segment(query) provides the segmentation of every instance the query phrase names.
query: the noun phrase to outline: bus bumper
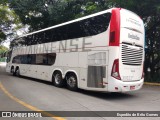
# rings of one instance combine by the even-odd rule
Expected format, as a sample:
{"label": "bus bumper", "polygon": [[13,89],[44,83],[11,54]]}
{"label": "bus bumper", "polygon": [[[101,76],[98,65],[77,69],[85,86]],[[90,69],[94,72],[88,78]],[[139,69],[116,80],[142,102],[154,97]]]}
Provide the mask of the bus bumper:
{"label": "bus bumper", "polygon": [[138,90],[142,88],[144,82],[144,78],[138,81],[128,82],[124,82],[120,80],[114,79],[116,78],[111,78],[108,84],[108,91],[111,92],[125,92]]}

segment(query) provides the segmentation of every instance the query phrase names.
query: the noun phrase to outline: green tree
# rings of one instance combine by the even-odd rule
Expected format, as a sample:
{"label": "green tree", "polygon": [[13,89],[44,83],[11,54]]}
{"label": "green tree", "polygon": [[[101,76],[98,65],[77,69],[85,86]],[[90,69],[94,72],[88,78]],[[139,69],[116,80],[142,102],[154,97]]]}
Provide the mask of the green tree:
{"label": "green tree", "polygon": [[[1,43],[1,42],[5,40],[7,36],[12,35],[14,31],[18,27],[17,25],[20,23],[19,18],[15,13],[15,12],[8,7],[7,0],[1,0],[0,3],[0,45]],[[15,25],[17,26],[15,27],[14,27]]]}
{"label": "green tree", "polygon": [[4,32],[0,31],[0,43],[6,39],[6,34],[5,36]]}
{"label": "green tree", "polygon": [[8,48],[2,45],[0,45],[0,54],[5,52],[8,51]]}
{"label": "green tree", "polygon": [[6,60],[6,58],[5,58],[7,54],[8,48],[4,46],[0,45],[0,62],[5,62]]}
{"label": "green tree", "polygon": [[15,1],[10,1],[10,6],[20,18],[23,24],[26,24],[30,26],[30,32],[34,31],[48,27],[64,22],[78,18],[89,14],[97,12],[106,8],[105,0],[35,0],[13,0]]}

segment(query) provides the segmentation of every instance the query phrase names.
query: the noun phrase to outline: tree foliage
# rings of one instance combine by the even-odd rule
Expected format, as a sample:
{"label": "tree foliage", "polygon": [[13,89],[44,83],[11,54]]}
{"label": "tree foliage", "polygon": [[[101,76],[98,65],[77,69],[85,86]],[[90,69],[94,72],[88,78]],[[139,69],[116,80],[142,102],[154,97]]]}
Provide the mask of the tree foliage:
{"label": "tree foliage", "polygon": [[12,34],[13,34],[13,33],[17,26],[15,25],[18,25],[20,22],[19,18],[15,13],[14,11],[10,9],[7,3],[9,2],[6,0],[1,0],[0,3],[0,45],[1,43],[1,42],[5,40],[7,37],[8,36]]}
{"label": "tree foliage", "polygon": [[8,48],[4,46],[0,45],[0,54],[4,53],[4,52],[8,51]]}
{"label": "tree foliage", "polygon": [[0,43],[4,40],[6,39],[6,34],[5,36],[4,32],[0,31]]}
{"label": "tree foliage", "polygon": [[14,1],[10,1],[10,6],[16,13],[20,18],[23,24],[27,24],[31,26],[30,29],[31,27],[30,31],[33,31],[48,27],[50,27],[50,26],[64,22],[78,18],[89,14],[97,12],[104,9],[106,5],[105,0],[35,0],[12,0]]}

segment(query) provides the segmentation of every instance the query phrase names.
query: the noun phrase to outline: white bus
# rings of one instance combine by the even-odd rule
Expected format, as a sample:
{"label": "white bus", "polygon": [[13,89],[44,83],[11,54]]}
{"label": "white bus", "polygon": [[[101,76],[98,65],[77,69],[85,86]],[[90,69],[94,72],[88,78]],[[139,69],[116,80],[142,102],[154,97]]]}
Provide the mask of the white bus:
{"label": "white bus", "polygon": [[65,85],[71,90],[75,90],[78,88],[96,91],[121,92],[138,90],[142,87],[144,80],[143,74],[144,52],[144,37],[145,39],[144,25],[142,20],[139,16],[132,12],[121,8],[113,8],[74,20],[57,25],[51,27],[27,34],[14,40],[11,44],[15,46],[12,51],[9,55],[8,63],[6,67],[6,71],[18,76],[20,75],[39,79],[48,81],[52,81],[55,86],[60,87]]}

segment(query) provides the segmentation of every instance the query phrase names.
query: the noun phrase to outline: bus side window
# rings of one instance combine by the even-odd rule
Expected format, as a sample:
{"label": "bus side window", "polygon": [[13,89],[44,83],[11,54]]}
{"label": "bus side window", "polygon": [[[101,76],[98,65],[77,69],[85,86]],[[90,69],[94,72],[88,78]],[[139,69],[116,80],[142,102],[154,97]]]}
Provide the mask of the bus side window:
{"label": "bus side window", "polygon": [[48,65],[53,65],[55,63],[56,57],[56,53],[51,53],[47,55],[48,63]]}
{"label": "bus side window", "polygon": [[15,63],[16,61],[16,57],[14,57],[12,61],[12,63]]}
{"label": "bus side window", "polygon": [[35,55],[33,54],[29,55],[27,57],[27,64],[35,64]]}
{"label": "bus side window", "polygon": [[21,58],[21,63],[23,64],[27,64],[27,55],[22,55]]}
{"label": "bus side window", "polygon": [[12,61],[12,63],[21,64],[21,58],[20,60],[21,56],[19,55],[17,56],[15,56]]}
{"label": "bus side window", "polygon": [[50,53],[48,54],[37,54],[36,57],[36,64],[39,65],[53,65],[55,63],[56,55],[55,53]]}
{"label": "bus side window", "polygon": [[36,64],[39,65],[43,65],[44,63],[43,64],[44,61],[43,54],[37,54],[36,57]]}

